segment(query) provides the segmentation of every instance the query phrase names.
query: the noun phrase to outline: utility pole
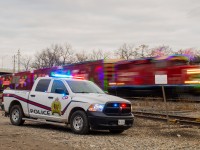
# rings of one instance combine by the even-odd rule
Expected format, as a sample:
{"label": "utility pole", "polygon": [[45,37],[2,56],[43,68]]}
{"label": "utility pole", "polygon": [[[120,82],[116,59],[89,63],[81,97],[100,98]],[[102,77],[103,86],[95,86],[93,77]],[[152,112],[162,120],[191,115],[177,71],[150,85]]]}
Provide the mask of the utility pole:
{"label": "utility pole", "polygon": [[18,60],[18,72],[20,72],[20,58],[21,54],[20,56],[20,51],[19,49],[17,54]]}
{"label": "utility pole", "polygon": [[14,62],[13,67],[13,73],[15,73],[15,66],[16,60],[14,59],[16,59],[14,54],[13,59],[13,64]]}

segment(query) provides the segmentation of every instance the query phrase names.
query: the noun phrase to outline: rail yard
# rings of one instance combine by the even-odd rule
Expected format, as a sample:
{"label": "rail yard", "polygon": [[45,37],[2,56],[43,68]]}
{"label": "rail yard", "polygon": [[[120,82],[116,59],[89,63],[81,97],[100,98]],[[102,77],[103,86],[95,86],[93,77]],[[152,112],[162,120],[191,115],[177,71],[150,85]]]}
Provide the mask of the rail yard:
{"label": "rail yard", "polygon": [[[200,139],[200,127],[198,118],[200,117],[199,113],[200,103],[187,103],[167,102],[170,107],[168,111],[170,118],[169,125],[167,124],[165,113],[165,106],[163,102],[159,101],[144,101],[132,101],[133,105],[133,112],[135,112],[135,122],[133,127],[121,134],[117,135],[110,133],[106,131],[92,131],[87,135],[75,135],[68,127],[34,123],[26,121],[24,126],[14,126],[10,124],[9,118],[4,116],[4,112],[0,110],[0,135],[1,139],[0,142],[0,146],[2,150],[6,149],[26,149],[32,147],[31,149],[48,149],[54,147],[55,150],[63,148],[72,149],[82,149],[83,147],[86,149],[102,149],[106,150],[123,149],[159,149],[189,149],[193,150],[196,149],[200,149],[199,141]],[[183,121],[183,117],[185,121],[185,119],[191,118],[195,118],[195,120],[190,120],[190,124]],[[156,114],[160,113],[160,115],[152,116],[152,113]],[[174,115],[179,116],[179,118],[175,118]]]}
{"label": "rail yard", "polygon": [[66,0],[31,1],[15,0],[0,1],[1,22],[0,33],[0,150],[200,150],[200,45],[199,41],[200,37],[199,21],[200,17],[200,1],[194,0],[170,0],[166,1],[150,0],[133,0],[123,1],[109,0],[105,1],[89,0],[80,1]]}
{"label": "rail yard", "polygon": [[[107,150],[129,149],[127,150],[138,149],[200,149],[199,141],[200,139],[200,123],[199,66],[186,64],[188,61],[186,57],[174,55],[169,57],[143,59],[131,61],[125,61],[119,62],[98,60],[100,61],[86,62],[60,67],[45,68],[32,71],[22,72],[12,74],[2,75],[0,78],[1,91],[8,89],[26,90],[30,90],[38,77],[50,77],[54,76],[56,80],[60,77],[70,78],[78,80],[91,80],[101,87],[107,93],[128,99],[131,103],[129,109],[131,114],[131,108],[134,115],[134,126],[120,134],[114,134],[107,131],[96,131],[92,130],[88,135],[77,135],[72,132],[69,126],[61,124],[57,127],[55,121],[50,125],[43,122],[38,123],[32,122],[27,117],[24,126],[12,126],[9,120],[9,116],[5,117],[4,111],[0,110],[0,148],[3,149],[32,149],[60,149],[100,149]],[[156,76],[166,76],[166,84],[157,83]],[[122,114],[122,105],[118,105],[116,102],[111,106],[119,108]],[[161,88],[162,85],[165,89],[166,99]],[[143,68],[151,68],[151,73]],[[10,96],[9,92],[8,94],[3,94],[2,98],[6,96]],[[164,67],[159,65],[164,62]],[[82,92],[82,96],[87,93]],[[125,66],[129,66],[127,69]]]}
{"label": "rail yard", "polygon": [[186,98],[200,94],[199,80],[199,76],[200,70],[199,65],[189,64],[189,58],[183,55],[172,55],[164,57],[152,57],[144,58],[133,60],[123,60],[112,59],[104,60],[88,61],[61,66],[57,66],[48,68],[43,68],[35,70],[22,72],[18,72],[13,74],[8,74],[0,76],[0,90],[2,91],[7,88],[22,90],[30,90],[33,85],[35,80],[39,77],[43,77],[61,74],[67,77],[73,76],[73,78],[84,79],[92,81],[95,83],[105,91],[117,96],[122,97],[139,97],[143,96],[150,97],[162,97],[161,83],[157,83],[156,76],[166,76],[165,91],[167,99],[173,99],[182,98],[183,94]]}

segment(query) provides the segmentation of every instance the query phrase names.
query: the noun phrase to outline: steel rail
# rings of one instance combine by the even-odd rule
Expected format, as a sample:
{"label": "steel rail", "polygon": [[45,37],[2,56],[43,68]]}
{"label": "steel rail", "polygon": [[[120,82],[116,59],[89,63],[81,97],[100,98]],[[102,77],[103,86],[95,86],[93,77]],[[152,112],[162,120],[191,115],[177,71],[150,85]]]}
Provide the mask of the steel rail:
{"label": "steel rail", "polygon": [[[173,115],[169,115],[169,122],[173,123],[184,124],[192,125],[196,126],[200,126],[200,118],[190,117],[183,116]],[[133,113],[135,117],[144,118],[155,120],[163,121],[167,122],[167,116],[166,114],[154,113],[146,112],[142,112],[134,111]]]}
{"label": "steel rail", "polygon": [[[162,97],[122,97],[131,101],[135,100],[138,101],[136,100],[141,101],[164,101]],[[191,103],[200,103],[200,97],[198,98],[196,98],[192,100],[192,99],[181,98],[177,98],[176,100],[176,98],[172,99],[173,98],[167,98],[167,102],[176,102]]]}

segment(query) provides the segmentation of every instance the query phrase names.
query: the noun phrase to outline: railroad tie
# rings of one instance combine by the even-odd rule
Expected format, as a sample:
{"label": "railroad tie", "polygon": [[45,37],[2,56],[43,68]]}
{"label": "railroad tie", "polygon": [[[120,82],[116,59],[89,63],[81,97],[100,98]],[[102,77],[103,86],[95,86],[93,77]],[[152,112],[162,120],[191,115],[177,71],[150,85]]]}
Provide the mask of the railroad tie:
{"label": "railroad tie", "polygon": [[200,122],[200,118],[196,118],[195,122],[196,120],[196,122]]}

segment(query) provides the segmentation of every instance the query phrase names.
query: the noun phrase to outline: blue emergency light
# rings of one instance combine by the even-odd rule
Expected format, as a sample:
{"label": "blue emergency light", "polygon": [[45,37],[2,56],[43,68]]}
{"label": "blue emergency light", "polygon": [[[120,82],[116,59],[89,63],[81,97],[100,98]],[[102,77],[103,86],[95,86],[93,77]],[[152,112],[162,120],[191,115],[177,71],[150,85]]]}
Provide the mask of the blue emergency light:
{"label": "blue emergency light", "polygon": [[76,75],[72,76],[70,70],[65,71],[59,70],[60,71],[52,72],[50,74],[51,77],[64,78],[75,79],[84,80],[84,77],[80,75]]}
{"label": "blue emergency light", "polygon": [[114,103],[113,106],[114,107],[119,107],[119,104],[118,103]]}
{"label": "blue emergency light", "polygon": [[60,73],[55,72],[51,72],[51,77],[64,78],[73,78],[73,76],[68,74],[64,74],[64,72],[58,72]]}

